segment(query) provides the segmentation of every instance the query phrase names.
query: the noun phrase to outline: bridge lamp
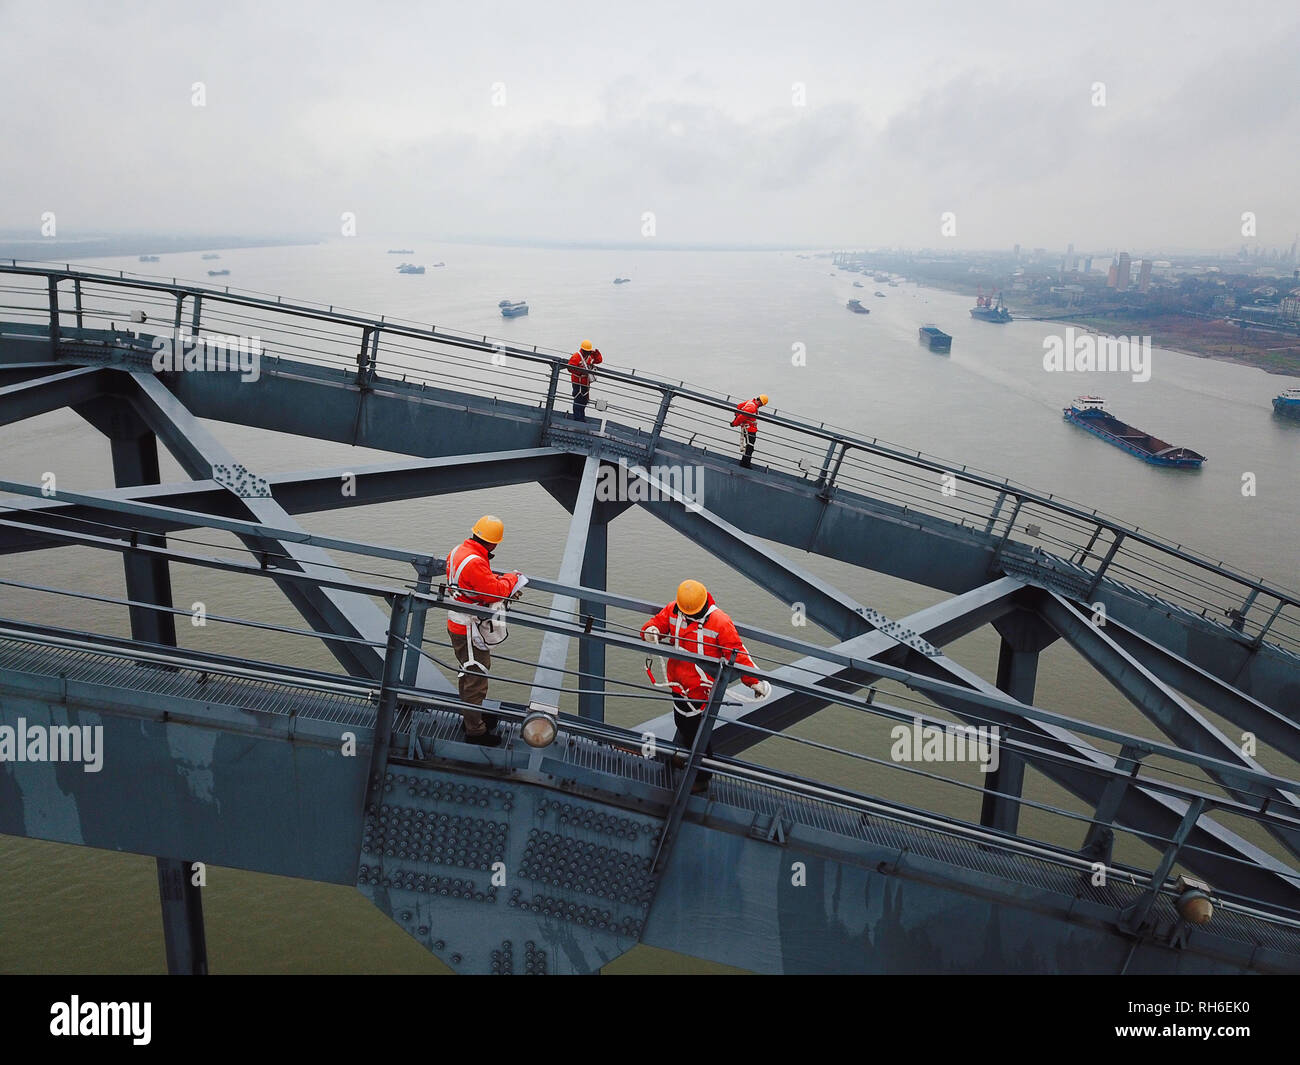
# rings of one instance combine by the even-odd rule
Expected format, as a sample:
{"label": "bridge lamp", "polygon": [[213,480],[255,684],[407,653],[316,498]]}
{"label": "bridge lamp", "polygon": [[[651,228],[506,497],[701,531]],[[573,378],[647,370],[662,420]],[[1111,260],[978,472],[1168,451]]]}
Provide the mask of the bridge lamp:
{"label": "bridge lamp", "polygon": [[544,748],[549,746],[555,741],[558,731],[558,722],[552,708],[538,708],[538,704],[532,704],[529,712],[523,720],[521,728],[521,736],[528,745],[534,748]]}
{"label": "bridge lamp", "polygon": [[1211,889],[1209,885],[1201,881],[1192,879],[1186,876],[1180,876],[1175,886],[1181,892],[1175,902],[1179,915],[1191,925],[1204,925],[1210,922],[1215,912],[1210,894]]}

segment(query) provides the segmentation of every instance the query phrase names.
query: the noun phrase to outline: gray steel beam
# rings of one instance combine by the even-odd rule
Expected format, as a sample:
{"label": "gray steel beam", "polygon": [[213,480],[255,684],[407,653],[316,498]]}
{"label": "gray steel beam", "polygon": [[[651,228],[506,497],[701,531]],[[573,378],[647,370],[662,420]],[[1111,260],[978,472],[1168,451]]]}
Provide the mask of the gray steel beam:
{"label": "gray steel beam", "polygon": [[[606,663],[605,645],[601,640],[579,639],[579,666],[581,691],[578,699],[579,717],[603,721],[605,713],[605,700],[604,696]],[[582,565],[581,582],[584,587],[605,590],[607,581],[609,522],[600,520],[599,510],[593,517]],[[583,598],[580,604],[583,615],[591,619],[593,628],[603,629],[607,619],[607,611],[604,602]]]}
{"label": "gray steel beam", "polygon": [[[142,416],[161,437],[183,467],[194,477],[210,478],[216,464],[233,465],[235,460],[162,383],[151,375],[132,373],[139,390],[138,407]],[[302,581],[276,581],[280,588],[313,629],[323,634],[337,633],[358,637],[378,646],[386,645],[389,619],[364,595],[327,588],[315,588]],[[272,537],[244,535],[240,537],[252,551],[269,551],[284,556],[276,563],[336,581],[348,579],[323,549]],[[376,647],[325,639],[324,643],[348,671],[375,678],[382,676],[383,654]],[[255,520],[290,530],[303,531],[273,498],[246,498],[241,501]],[[430,662],[424,660],[417,675],[420,688],[449,693],[455,689]]]}
{"label": "gray steel beam", "polygon": [[71,369],[0,387],[0,425],[6,425],[38,415],[83,403],[103,393],[109,382],[109,372],[97,367]]}
{"label": "gray steel beam", "polygon": [[[592,522],[595,494],[601,463],[598,456],[592,455],[586,460],[574,505],[572,518],[558,578],[559,584],[580,585]],[[570,638],[562,633],[546,632],[543,637],[530,696],[530,702],[559,707],[560,690],[564,687],[564,670]],[[580,613],[579,601],[573,596],[554,595],[549,616],[554,620],[569,620]]]}
{"label": "gray steel beam", "polygon": [[1300,724],[1184,658],[1108,616],[1105,630],[1110,639],[1121,649],[1138,660],[1151,674],[1227,720],[1258,737],[1261,741],[1300,763]]}
{"label": "gray steel beam", "polygon": [[201,894],[201,887],[194,883],[194,862],[158,857],[156,864],[163,920],[165,954],[168,973],[172,975],[208,975],[208,964]]}
{"label": "gray steel beam", "polygon": [[[289,514],[308,513],[559,478],[566,475],[571,457],[550,447],[481,455],[463,456],[441,459],[415,459],[315,471],[273,474],[264,477],[277,502]],[[237,518],[247,512],[227,489],[208,479],[181,484],[155,485],[84,494],[107,500],[157,504],[191,512]],[[93,508],[60,500],[0,498],[0,510],[21,510],[33,523],[67,528],[69,522],[102,522],[102,513]],[[10,529],[0,532],[0,554],[62,546],[64,542]],[[132,525],[160,533],[196,527],[192,521],[172,520],[153,515],[142,515]],[[350,494],[342,492],[346,483]]]}
{"label": "gray steel beam", "polygon": [[[1039,652],[1058,637],[1035,615],[1023,609],[995,620],[994,625],[1000,634],[999,656],[996,687],[1022,703],[1033,704]],[[981,824],[1012,834],[1017,833],[1020,804],[1018,800],[1023,791],[1025,762],[1016,754],[1004,749],[997,768],[988,777],[981,810]]]}
{"label": "gray steel beam", "polygon": [[[873,627],[863,615],[864,608],[831,585],[763,546],[753,537],[689,499],[649,469],[634,467],[628,470],[651,488],[658,499],[642,501],[641,505],[652,514],[789,605],[799,603],[804,605],[806,616],[841,640],[846,640]],[[703,467],[698,477],[703,481]]]}
{"label": "gray steel beam", "polygon": [[[993,707],[973,712],[968,705],[937,692],[929,696],[968,722],[978,724],[992,723],[1013,731],[1042,750],[1045,756],[1024,755],[1037,770],[1094,808],[1100,804],[1109,779],[1103,773],[1115,770],[1116,759],[1088,744],[1066,728]],[[1199,820],[1189,840],[1183,863],[1213,883],[1230,883],[1247,894],[1295,909],[1300,909],[1300,873],[1206,816]],[[1180,828],[1189,802],[1136,784],[1127,788],[1116,812],[1115,823],[1168,841]],[[916,672],[966,685],[978,692],[997,692],[996,687],[944,656],[936,659],[913,655]],[[1050,757],[1054,752],[1072,759],[1084,758],[1104,772],[1093,773]]]}
{"label": "gray steel beam", "polygon": [[[1044,591],[1039,602],[1042,617],[1137,709],[1182,748],[1241,765],[1256,772],[1268,772],[1258,762],[1243,753],[1241,748],[1111,638],[1105,629],[1083,618],[1075,607],[1055,593]],[[1211,769],[1208,774],[1238,799],[1254,796],[1291,809],[1291,813],[1300,814],[1295,794],[1251,782],[1246,785]],[[1270,824],[1269,830],[1291,853],[1300,856],[1300,834]]]}
{"label": "gray steel beam", "polygon": [[[159,856],[156,861],[167,967],[172,975],[206,975],[208,967],[200,887],[192,883],[190,861]],[[120,487],[154,483],[160,478],[156,437],[147,431],[120,433],[110,438],[115,482]],[[169,568],[165,558],[128,552],[123,557],[128,599],[168,607],[173,606]],[[177,646],[174,614],[133,606],[129,608],[132,638],[136,640],[170,646]],[[145,534],[143,541],[165,547],[165,537]]]}
{"label": "gray steel beam", "polygon": [[[1042,751],[1044,757],[1031,759],[1039,771],[1096,808],[1107,784],[1104,772],[1114,768],[1115,759],[1087,743],[1062,726],[1022,716],[1000,706],[976,706],[938,691],[925,691],[924,695],[970,722],[1010,728]],[[1294,870],[1206,817],[1192,836],[1192,851],[1185,856],[1185,863],[1213,882],[1248,883],[1259,896],[1291,907],[1300,905],[1300,878]],[[775,681],[772,698],[731,711],[736,731],[724,739],[721,721],[713,742],[719,753],[735,753],[763,740],[766,734],[742,728],[745,722],[781,728],[830,704],[808,693],[781,692]],[[907,619],[905,625],[923,635],[940,620],[951,630],[975,619],[980,611],[1001,614],[1020,585],[1005,578],[975,595],[952,600]],[[1170,836],[1177,828],[1186,806],[1184,801],[1136,786],[1128,788],[1116,814],[1116,822],[1134,829]],[[917,654],[907,647],[908,667],[919,674],[961,685],[983,694],[1000,694],[996,687],[946,657]],[[795,663],[834,677],[838,686],[864,686],[873,676],[865,669],[855,673],[814,661]],[[835,649],[855,646],[854,657],[880,654],[900,645],[873,631]],[[671,727],[671,714],[637,727],[642,732]],[[1103,773],[1091,773],[1076,765],[1065,764],[1051,755],[1092,763]],[[809,673],[786,666],[800,681],[809,682]],[[740,693],[728,693],[739,702]]]}

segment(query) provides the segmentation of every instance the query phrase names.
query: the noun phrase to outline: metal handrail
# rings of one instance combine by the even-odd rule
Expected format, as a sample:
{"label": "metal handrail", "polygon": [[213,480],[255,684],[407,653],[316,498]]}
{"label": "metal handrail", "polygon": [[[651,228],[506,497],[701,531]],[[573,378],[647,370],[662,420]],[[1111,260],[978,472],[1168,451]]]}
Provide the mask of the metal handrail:
{"label": "metal handrail", "polygon": [[[1153,565],[1134,550],[1139,545],[1193,570],[1179,573],[1179,579],[1201,583],[1215,595],[1213,601],[1191,595],[1192,604],[1221,611],[1244,643],[1257,648],[1277,623],[1296,624],[1286,611],[1300,609],[1300,594],[1266,583],[1137,528],[1064,500],[937,458],[778,413],[758,413],[770,432],[791,433],[796,439],[816,442],[809,450],[840,454],[831,471],[824,470],[818,483],[827,494],[840,482],[861,483],[850,472],[863,467],[858,457],[875,456],[913,471],[956,476],[965,491],[975,486],[1001,499],[1014,498],[1018,511],[1030,504],[1040,521],[1054,520],[1094,542],[1100,532],[1123,541],[1120,551],[1093,571],[1100,578],[1112,563],[1120,571],[1128,558],[1136,564]],[[566,354],[534,346],[531,350],[490,338],[381,317],[377,319],[323,304],[316,305],[205,287],[80,269],[17,264],[13,259],[0,273],[43,278],[51,300],[57,302],[59,281],[72,280],[80,288],[83,282],[144,292],[177,300],[177,319],[184,299],[274,313],[295,319],[340,324],[377,335],[515,358],[544,367],[552,384]],[[684,401],[729,414],[734,410],[733,398],[603,364],[597,375],[606,388],[612,382],[629,395],[648,394],[645,432],[658,448],[688,442],[672,433]],[[411,374],[417,370],[389,359],[381,343],[375,369]],[[951,521],[943,507],[925,508],[904,503],[904,508]],[[1268,619],[1248,631],[1245,617],[1253,607]],[[1133,569],[1134,574],[1154,584],[1164,597],[1171,587]],[[557,400],[554,387],[541,400],[549,413]],[[51,329],[64,314],[74,313],[55,304],[57,312],[49,317]],[[1235,594],[1206,582],[1212,576],[1237,589]],[[1287,635],[1280,640],[1300,650],[1300,640]],[[1072,553],[1084,545],[1061,541]],[[27,294],[45,298],[47,292],[33,288]],[[973,529],[980,525],[977,512],[970,512]],[[1016,529],[1008,520],[1004,540]],[[447,355],[435,350],[426,360]],[[1258,603],[1261,593],[1273,602]]]}

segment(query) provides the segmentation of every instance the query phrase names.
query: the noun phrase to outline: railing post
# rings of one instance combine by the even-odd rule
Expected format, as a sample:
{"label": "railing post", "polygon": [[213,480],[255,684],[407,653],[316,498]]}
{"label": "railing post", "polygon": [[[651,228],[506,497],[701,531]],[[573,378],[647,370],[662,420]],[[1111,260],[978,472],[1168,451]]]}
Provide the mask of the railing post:
{"label": "railing post", "polygon": [[559,378],[561,371],[561,363],[558,358],[551,362],[551,368],[542,429],[544,434],[551,425],[553,418]]}
{"label": "railing post", "polygon": [[60,337],[58,278],[52,274],[48,276],[49,322],[50,348],[52,357],[57,357]]}
{"label": "railing post", "polygon": [[1114,768],[1116,775],[1109,779],[1099,799],[1092,822],[1089,826],[1081,851],[1084,855],[1110,863],[1113,846],[1113,832],[1110,826],[1114,821],[1131,781],[1141,769],[1141,759],[1147,752],[1145,748],[1132,744],[1124,744],[1116,760]]}
{"label": "railing post", "polygon": [[1022,497],[1017,494],[1016,502],[1004,533],[995,550],[990,566],[991,571],[998,565],[1003,550],[1015,527],[1015,523],[1024,501]]}
{"label": "railing post", "polygon": [[74,296],[75,316],[76,326],[79,330],[83,328],[83,315],[82,300],[81,279],[78,277],[74,279]]}
{"label": "railing post", "polygon": [[702,714],[701,723],[694,739],[685,769],[678,783],[669,815],[651,866],[652,875],[658,875],[662,873],[670,856],[698,770],[699,764],[708,745],[720,702],[732,674],[737,651],[733,649],[721,664]]}
{"label": "railing post", "polygon": [[1120,926],[1131,934],[1140,934],[1141,929],[1181,850],[1204,810],[1206,799],[1202,796],[1197,796],[1191,800],[1179,825],[1152,876],[1149,889],[1139,900],[1126,909],[1121,916]]}
{"label": "railing post", "polygon": [[388,633],[372,743],[372,751],[366,795],[367,810],[381,799],[391,743],[397,697],[393,687],[399,682],[407,644],[407,628],[414,596],[408,594],[395,597]]}
{"label": "railing post", "polygon": [[192,305],[190,325],[190,331],[193,336],[197,337],[199,331],[200,325],[202,294],[198,292],[192,293]]}
{"label": "railing post", "polygon": [[[828,470],[824,462],[823,470],[819,478],[821,489],[818,494],[821,498],[826,499],[830,497],[837,475],[849,448],[848,441],[837,439],[832,441],[832,448],[839,444],[840,450]],[[828,448],[827,461],[830,457],[830,452]]]}
{"label": "railing post", "polygon": [[1277,604],[1260,630],[1257,634],[1252,644],[1252,648],[1258,648],[1264,641],[1265,635],[1272,626],[1286,604],[1285,600],[1279,599]]}
{"label": "railing post", "polygon": [[1078,564],[1083,565],[1092,552],[1105,527],[1102,523],[1098,523],[1095,527],[1091,536],[1087,544],[1082,550],[1078,560]]}
{"label": "railing post", "polygon": [[1244,631],[1245,620],[1248,612],[1253,605],[1259,593],[1259,588],[1253,588],[1239,609],[1229,608],[1224,614],[1232,619],[1231,628],[1236,631],[1240,632]]}
{"label": "railing post", "polygon": [[378,336],[379,328],[375,326],[363,326],[362,342],[357,357],[358,370],[355,379],[355,384],[364,391],[369,389],[374,378],[377,359]]}
{"label": "railing post", "polygon": [[670,388],[665,388],[657,414],[649,445],[649,455],[653,459],[666,419],[667,415],[674,393]]}
{"label": "railing post", "polygon": [[[409,637],[402,668],[401,681],[403,687],[415,688],[417,680],[427,613],[429,605],[425,599],[412,597],[412,604]],[[415,591],[419,597],[428,596],[437,559],[426,559],[414,563],[417,575]],[[408,743],[408,756],[423,757],[423,751],[419,743],[417,722],[413,711]]]}
{"label": "railing post", "polygon": [[999,514],[1007,496],[1007,492],[1003,489],[999,494],[991,511],[987,522],[984,531],[986,535],[992,532]]}
{"label": "railing post", "polygon": [[1117,553],[1124,539],[1124,534],[1116,531],[1114,540],[1111,546],[1094,575],[1087,592],[1088,597],[1092,596],[1100,585],[1106,570]]}

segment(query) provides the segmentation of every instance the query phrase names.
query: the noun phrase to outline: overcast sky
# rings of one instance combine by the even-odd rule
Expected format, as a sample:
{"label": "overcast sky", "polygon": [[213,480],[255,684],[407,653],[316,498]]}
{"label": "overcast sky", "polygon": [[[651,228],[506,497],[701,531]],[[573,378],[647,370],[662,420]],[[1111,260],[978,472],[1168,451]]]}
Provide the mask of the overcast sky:
{"label": "overcast sky", "polygon": [[[638,242],[649,210],[659,242],[1003,247],[1237,248],[1244,213],[1253,210],[1264,245],[1289,245],[1300,226],[1300,5],[1293,2],[924,2],[572,3],[273,3],[101,3],[0,0],[0,228],[39,231],[41,213],[56,211],[61,238],[89,230],[339,235],[341,213],[355,212],[358,234]],[[956,237],[940,236],[941,214],[956,213]],[[193,83],[202,81],[207,105],[193,106]]]}

